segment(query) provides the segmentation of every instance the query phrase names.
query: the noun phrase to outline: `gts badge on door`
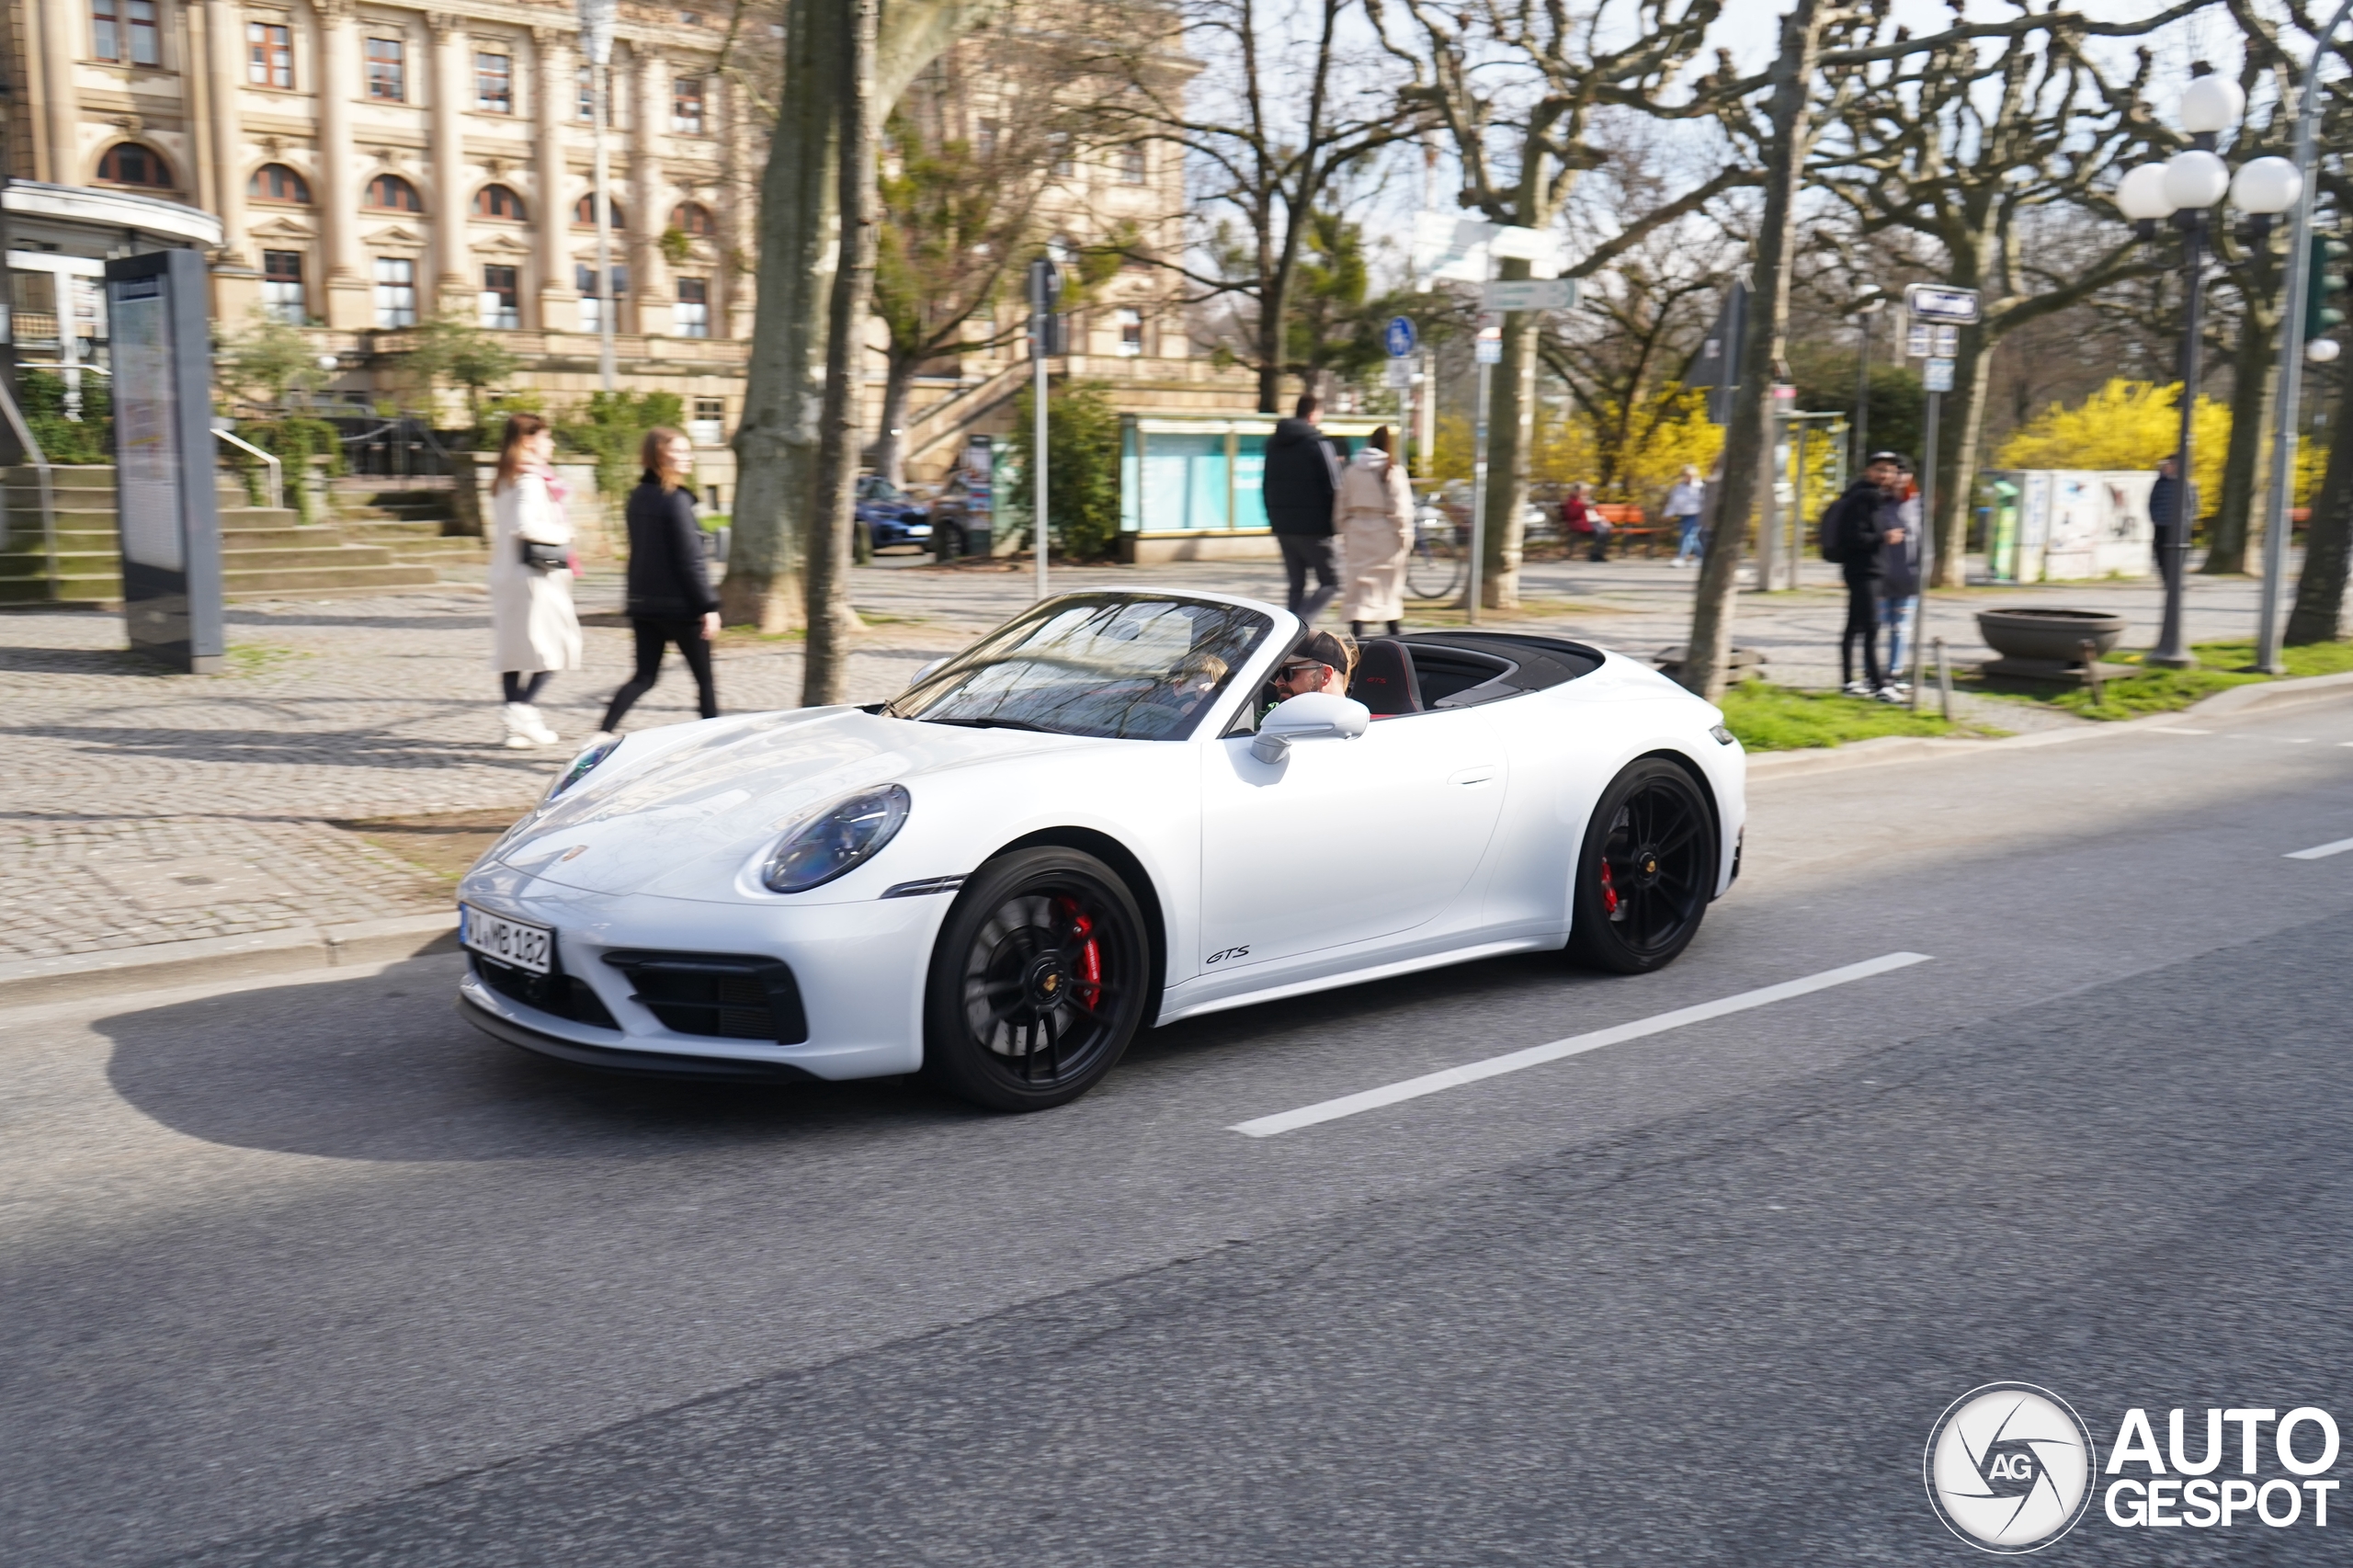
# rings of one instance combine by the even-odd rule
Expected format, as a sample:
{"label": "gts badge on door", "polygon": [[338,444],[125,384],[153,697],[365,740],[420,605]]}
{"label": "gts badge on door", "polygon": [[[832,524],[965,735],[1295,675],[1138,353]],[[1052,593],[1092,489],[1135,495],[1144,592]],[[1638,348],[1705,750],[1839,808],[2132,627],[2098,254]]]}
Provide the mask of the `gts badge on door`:
{"label": "gts badge on door", "polygon": [[1210,955],[1206,960],[1206,964],[1214,965],[1225,961],[1246,957],[1251,949],[1246,946],[1240,946],[1227,949]]}

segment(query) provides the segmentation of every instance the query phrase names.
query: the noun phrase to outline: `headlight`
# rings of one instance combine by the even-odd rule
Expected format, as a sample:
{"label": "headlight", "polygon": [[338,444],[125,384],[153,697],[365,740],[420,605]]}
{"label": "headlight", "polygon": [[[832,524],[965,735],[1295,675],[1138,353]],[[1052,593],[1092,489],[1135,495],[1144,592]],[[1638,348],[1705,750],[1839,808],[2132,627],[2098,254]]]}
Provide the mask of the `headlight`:
{"label": "headlight", "polygon": [[793,829],[776,846],[761,873],[766,887],[781,894],[807,891],[841,877],[875,854],[892,839],[908,817],[912,799],[902,785],[892,784],[849,796]]}
{"label": "headlight", "polygon": [[542,803],[552,801],[574,786],[616,750],[621,743],[617,738],[600,743],[581,752],[550,787],[543,798]]}

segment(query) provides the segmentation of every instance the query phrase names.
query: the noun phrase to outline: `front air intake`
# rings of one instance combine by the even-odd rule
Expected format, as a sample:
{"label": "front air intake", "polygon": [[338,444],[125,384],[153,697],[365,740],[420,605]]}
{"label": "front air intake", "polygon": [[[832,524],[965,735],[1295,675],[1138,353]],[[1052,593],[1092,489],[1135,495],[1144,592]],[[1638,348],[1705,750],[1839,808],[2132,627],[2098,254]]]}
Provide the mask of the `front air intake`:
{"label": "front air intake", "polygon": [[606,953],[604,961],[627,975],[636,991],[631,999],[647,1007],[667,1030],[679,1034],[794,1044],[809,1039],[805,1016],[793,972],[781,961],[760,956],[629,950]]}

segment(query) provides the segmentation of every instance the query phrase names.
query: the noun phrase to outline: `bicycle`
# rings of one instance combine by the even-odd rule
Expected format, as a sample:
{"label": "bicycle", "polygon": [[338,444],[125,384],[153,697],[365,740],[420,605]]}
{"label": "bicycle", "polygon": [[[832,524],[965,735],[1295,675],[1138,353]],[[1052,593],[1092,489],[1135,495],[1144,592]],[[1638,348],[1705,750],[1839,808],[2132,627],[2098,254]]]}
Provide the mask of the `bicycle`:
{"label": "bicycle", "polygon": [[1427,504],[1415,512],[1415,540],[1405,562],[1405,582],[1410,596],[1419,600],[1450,600],[1461,592],[1467,554],[1461,542],[1459,527],[1440,507]]}

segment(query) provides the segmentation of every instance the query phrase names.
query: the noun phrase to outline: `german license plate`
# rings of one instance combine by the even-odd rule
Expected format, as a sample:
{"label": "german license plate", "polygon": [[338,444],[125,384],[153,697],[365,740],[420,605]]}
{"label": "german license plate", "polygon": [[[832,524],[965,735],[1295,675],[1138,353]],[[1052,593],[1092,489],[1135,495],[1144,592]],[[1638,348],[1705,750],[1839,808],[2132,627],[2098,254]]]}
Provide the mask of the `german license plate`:
{"label": "german license plate", "polygon": [[502,963],[539,974],[551,972],[553,930],[491,914],[461,903],[460,935],[461,946]]}

